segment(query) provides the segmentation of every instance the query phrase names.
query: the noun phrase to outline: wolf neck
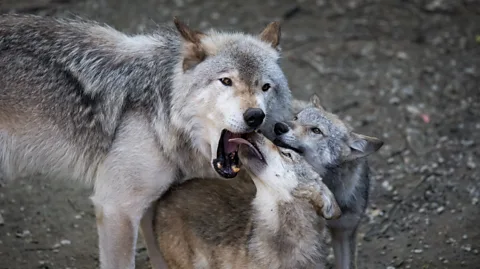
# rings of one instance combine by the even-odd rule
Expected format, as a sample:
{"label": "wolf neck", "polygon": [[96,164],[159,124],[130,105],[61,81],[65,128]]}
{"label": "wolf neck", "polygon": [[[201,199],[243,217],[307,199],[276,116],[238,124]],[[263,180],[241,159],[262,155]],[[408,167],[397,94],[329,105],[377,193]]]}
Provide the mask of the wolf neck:
{"label": "wolf neck", "polygon": [[334,194],[337,201],[342,207],[351,201],[349,200],[356,197],[351,197],[357,188],[362,187],[362,179],[368,177],[368,171],[365,157],[357,160],[352,161],[343,163],[337,166],[326,169],[323,176],[323,181],[327,186]]}
{"label": "wolf neck", "polygon": [[271,229],[272,231],[276,231],[279,226],[279,221],[278,210],[279,204],[287,203],[293,200],[293,196],[291,195],[291,191],[294,187],[289,187],[272,184],[266,182],[261,180],[254,176],[252,176],[252,179],[255,184],[257,190],[256,195],[252,203],[253,208],[256,213],[256,218],[259,223],[263,223],[267,229]]}
{"label": "wolf neck", "polygon": [[322,254],[319,250],[321,242],[320,237],[321,224],[320,219],[310,205],[291,196],[289,192],[282,191],[277,188],[260,184],[254,179],[255,184],[257,188],[257,193],[252,203],[253,215],[252,222],[253,236],[249,243],[250,253],[260,261],[270,261],[272,263],[266,266],[273,268],[288,265],[280,268],[298,268],[315,260]]}

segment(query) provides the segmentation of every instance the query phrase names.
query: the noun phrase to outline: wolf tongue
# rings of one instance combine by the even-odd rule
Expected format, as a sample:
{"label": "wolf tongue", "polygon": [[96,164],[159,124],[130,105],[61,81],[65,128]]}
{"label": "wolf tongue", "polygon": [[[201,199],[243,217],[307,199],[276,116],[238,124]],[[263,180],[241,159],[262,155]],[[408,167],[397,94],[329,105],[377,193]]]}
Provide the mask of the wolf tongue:
{"label": "wolf tongue", "polygon": [[257,158],[258,158],[261,160],[263,160],[263,156],[261,154],[250,142],[245,139],[241,138],[234,138],[227,140],[232,144],[242,144],[246,145],[253,151]]}
{"label": "wolf tongue", "polygon": [[232,153],[238,150],[238,144],[234,143],[230,143],[231,138],[232,139],[235,139],[240,137],[240,135],[235,134],[227,131],[227,132],[224,136],[224,149],[226,154],[229,155],[229,153]]}

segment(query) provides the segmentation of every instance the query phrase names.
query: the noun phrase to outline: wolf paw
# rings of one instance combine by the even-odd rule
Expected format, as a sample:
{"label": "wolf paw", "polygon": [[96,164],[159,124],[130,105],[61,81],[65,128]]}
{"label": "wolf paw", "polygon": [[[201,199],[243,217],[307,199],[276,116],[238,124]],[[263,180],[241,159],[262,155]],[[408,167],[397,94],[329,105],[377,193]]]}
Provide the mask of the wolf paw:
{"label": "wolf paw", "polygon": [[323,183],[319,182],[310,183],[298,186],[293,190],[292,195],[295,197],[308,200],[313,206],[317,213],[318,214],[326,219],[335,219],[341,216],[341,211],[335,199],[333,194]]}

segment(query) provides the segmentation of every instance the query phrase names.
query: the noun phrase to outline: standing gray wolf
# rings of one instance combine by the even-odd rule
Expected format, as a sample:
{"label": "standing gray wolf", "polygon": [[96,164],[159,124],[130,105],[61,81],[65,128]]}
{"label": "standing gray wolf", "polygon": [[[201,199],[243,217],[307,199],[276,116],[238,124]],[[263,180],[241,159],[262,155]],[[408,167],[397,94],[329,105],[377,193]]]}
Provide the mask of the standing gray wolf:
{"label": "standing gray wolf", "polygon": [[159,268],[164,265],[154,240],[152,222],[152,203],[166,191],[172,183],[195,177],[216,176],[227,178],[235,177],[239,169],[238,148],[227,141],[259,128],[267,135],[273,138],[273,124],[289,114],[289,102],[291,95],[286,79],[278,64],[280,31],[279,23],[271,23],[258,36],[210,31],[205,33],[193,30],[175,19],[175,28],[163,27],[153,34],[128,36],[109,27],[81,19],[58,19],[24,15],[6,15],[0,17],[0,173],[6,180],[22,177],[51,178],[65,178],[93,185],[94,193],[91,198],[96,209],[101,269],[135,268],[134,254],[139,226],[144,236],[153,268]]}
{"label": "standing gray wolf", "polygon": [[[342,212],[342,216],[338,219],[328,221],[327,226],[331,232],[334,251],[336,268],[341,269],[356,268],[356,236],[358,227],[368,202],[370,181],[369,176],[369,168],[366,156],[379,150],[384,143],[378,139],[352,132],[352,128],[342,121],[335,115],[328,112],[321,106],[319,97],[314,95],[307,106],[296,115],[293,121],[276,123],[274,130],[277,136],[274,141],[279,146],[291,149],[302,155],[323,178],[325,183],[334,194]],[[296,110],[301,105],[295,103]]]}
{"label": "standing gray wolf", "polygon": [[156,210],[155,227],[158,243],[169,268],[182,269],[206,268],[213,269],[292,269],[311,268],[325,261],[325,218],[336,218],[341,214],[333,195],[317,173],[313,169],[301,156],[292,150],[279,148],[263,136],[255,133],[245,139],[239,138],[232,139],[241,144],[239,154],[242,162],[251,179],[245,177],[232,181],[210,179],[193,180],[172,188],[161,198]]}

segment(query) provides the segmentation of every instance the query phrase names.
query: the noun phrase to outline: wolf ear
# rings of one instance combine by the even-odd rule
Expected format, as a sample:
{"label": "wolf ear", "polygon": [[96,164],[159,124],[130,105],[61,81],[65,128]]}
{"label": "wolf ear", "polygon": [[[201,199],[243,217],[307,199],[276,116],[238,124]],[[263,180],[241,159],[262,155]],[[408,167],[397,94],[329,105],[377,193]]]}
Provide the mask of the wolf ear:
{"label": "wolf ear", "polygon": [[352,132],[348,143],[351,151],[349,155],[345,157],[347,161],[355,160],[355,159],[367,156],[379,150],[383,146],[384,142],[377,138],[363,135]]}
{"label": "wolf ear", "polygon": [[323,111],[325,110],[321,104],[321,102],[319,96],[317,94],[313,94],[310,98],[310,103],[315,107]]}
{"label": "wolf ear", "polygon": [[184,58],[183,63],[183,67],[184,71],[188,70],[205,59],[206,53],[201,43],[201,39],[206,36],[204,33],[194,30],[190,29],[187,25],[182,22],[176,17],[174,17],[174,23],[176,27],[184,41],[184,47],[183,56]]}
{"label": "wolf ear", "polygon": [[278,49],[278,47],[280,43],[281,31],[280,22],[276,21],[278,22],[272,22],[265,27],[267,28],[264,29],[260,35],[260,39],[265,42],[271,44],[272,48]]}

